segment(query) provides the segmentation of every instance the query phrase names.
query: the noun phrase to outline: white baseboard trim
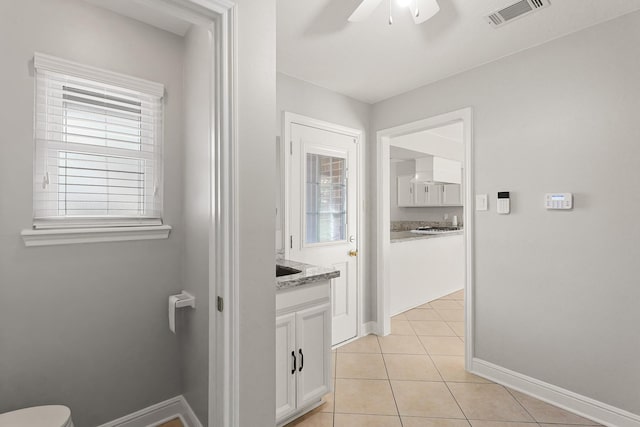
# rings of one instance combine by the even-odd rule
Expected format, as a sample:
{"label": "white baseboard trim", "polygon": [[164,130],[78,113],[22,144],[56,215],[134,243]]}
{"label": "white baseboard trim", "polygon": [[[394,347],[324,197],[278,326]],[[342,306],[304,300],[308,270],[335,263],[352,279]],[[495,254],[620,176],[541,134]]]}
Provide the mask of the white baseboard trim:
{"label": "white baseboard trim", "polygon": [[202,425],[184,397],[181,395],[153,405],[104,424],[98,427],[154,427],[162,423],[176,418],[180,419],[185,427],[202,427]]}
{"label": "white baseboard trim", "polygon": [[362,323],[361,332],[361,336],[365,336],[376,333],[377,331],[377,322],[370,321],[363,324]]}
{"label": "white baseboard trim", "polygon": [[471,372],[480,376],[571,412],[606,426],[615,427],[640,427],[640,416],[570,391],[502,367],[474,357],[472,364]]}

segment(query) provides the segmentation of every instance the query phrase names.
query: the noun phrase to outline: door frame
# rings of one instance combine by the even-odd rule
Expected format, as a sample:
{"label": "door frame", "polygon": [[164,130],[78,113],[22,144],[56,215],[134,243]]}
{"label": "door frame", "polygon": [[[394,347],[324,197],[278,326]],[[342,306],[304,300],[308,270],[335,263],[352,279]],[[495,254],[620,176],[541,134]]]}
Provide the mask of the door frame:
{"label": "door frame", "polygon": [[358,255],[356,259],[356,270],[357,330],[357,334],[354,338],[362,336],[364,332],[363,313],[363,292],[362,285],[363,263],[361,259],[366,253],[363,249],[365,245],[363,230],[363,219],[362,215],[364,204],[363,196],[364,192],[363,150],[364,130],[352,128],[294,113],[283,110],[282,117],[282,124],[280,145],[281,163],[285,167],[282,175],[283,185],[283,216],[284,224],[282,231],[282,244],[284,257],[288,258],[290,254],[290,248],[288,236],[291,236],[290,223],[291,196],[290,194],[289,179],[291,172],[291,146],[293,142],[291,138],[291,125],[296,124],[345,135],[354,138],[356,143],[356,160],[358,172],[357,177],[358,181],[356,199],[357,245]]}
{"label": "door frame", "polygon": [[392,138],[414,133],[457,122],[463,122],[464,162],[464,207],[465,281],[464,293],[465,303],[465,366],[468,371],[472,367],[474,335],[473,321],[474,309],[474,261],[475,257],[474,244],[474,213],[473,209],[474,185],[473,114],[472,107],[458,110],[390,128],[377,131],[377,261],[376,266],[377,288],[377,327],[379,336],[390,334],[390,263],[389,259],[391,246],[390,239],[390,144]]}

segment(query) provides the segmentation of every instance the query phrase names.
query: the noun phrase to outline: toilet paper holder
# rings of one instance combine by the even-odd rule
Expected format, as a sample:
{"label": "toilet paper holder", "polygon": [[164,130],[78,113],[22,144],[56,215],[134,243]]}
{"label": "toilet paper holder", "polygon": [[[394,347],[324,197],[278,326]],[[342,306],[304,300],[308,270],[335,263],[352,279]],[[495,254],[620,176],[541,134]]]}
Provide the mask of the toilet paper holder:
{"label": "toilet paper holder", "polygon": [[180,294],[172,295],[169,297],[168,306],[169,328],[175,335],[175,317],[176,309],[187,307],[195,308],[195,297],[191,294],[183,290]]}

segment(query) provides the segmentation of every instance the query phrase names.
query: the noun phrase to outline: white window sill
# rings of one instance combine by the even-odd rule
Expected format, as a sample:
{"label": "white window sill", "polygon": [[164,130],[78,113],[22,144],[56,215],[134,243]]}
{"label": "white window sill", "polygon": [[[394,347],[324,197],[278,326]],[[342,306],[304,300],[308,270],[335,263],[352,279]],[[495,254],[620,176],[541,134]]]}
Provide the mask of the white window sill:
{"label": "white window sill", "polygon": [[23,230],[21,234],[26,247],[72,244],[125,241],[144,240],[167,239],[172,228],[168,225],[153,226],[117,227],[93,228],[57,229]]}

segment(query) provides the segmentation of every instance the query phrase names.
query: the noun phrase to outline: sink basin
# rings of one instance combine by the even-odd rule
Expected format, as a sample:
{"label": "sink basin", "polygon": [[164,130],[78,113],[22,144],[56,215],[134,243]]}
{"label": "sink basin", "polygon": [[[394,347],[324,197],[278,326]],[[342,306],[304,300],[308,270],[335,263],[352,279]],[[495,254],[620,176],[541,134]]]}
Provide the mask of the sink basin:
{"label": "sink basin", "polygon": [[301,272],[301,270],[295,269],[293,268],[280,265],[276,265],[276,277],[279,277],[289,275],[296,274]]}

